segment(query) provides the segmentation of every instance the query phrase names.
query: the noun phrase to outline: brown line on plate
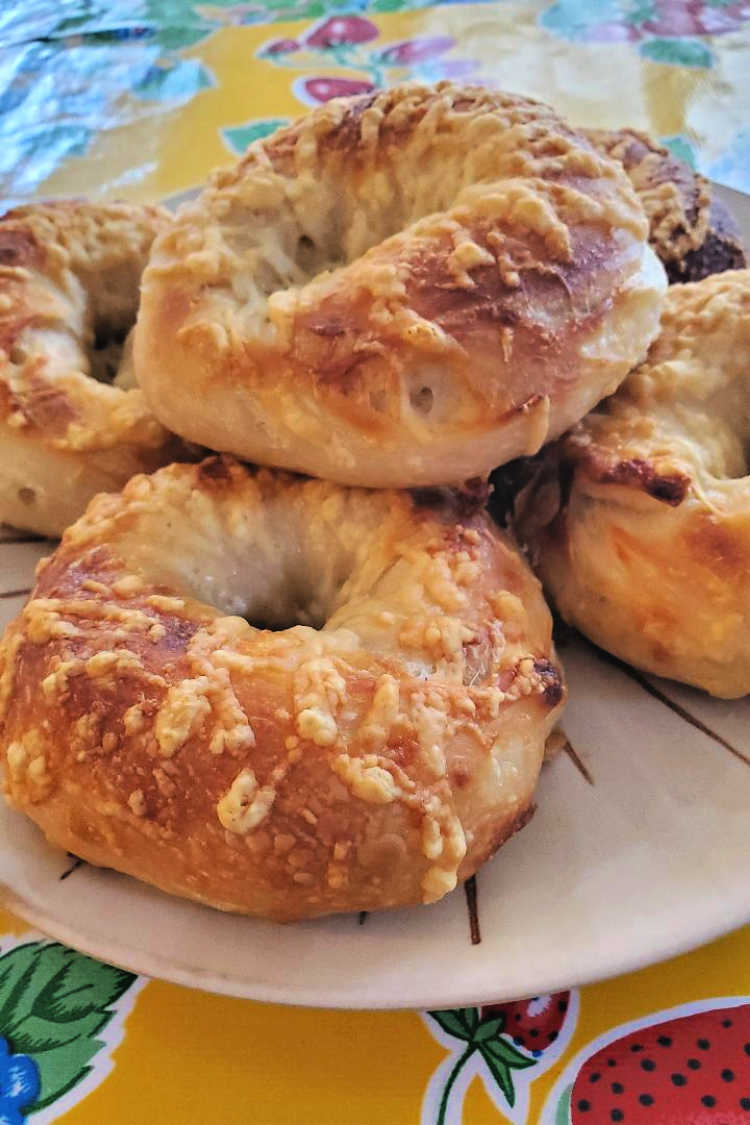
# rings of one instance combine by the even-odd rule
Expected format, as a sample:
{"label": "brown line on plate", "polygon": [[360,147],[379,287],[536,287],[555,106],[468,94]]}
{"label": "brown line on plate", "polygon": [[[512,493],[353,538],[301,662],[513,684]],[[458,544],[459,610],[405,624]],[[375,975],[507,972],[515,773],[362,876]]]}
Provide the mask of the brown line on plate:
{"label": "brown line on plate", "polygon": [[361,927],[365,922],[368,916],[368,911],[360,911],[358,917],[358,923]]}
{"label": "brown line on plate", "polygon": [[23,588],[0,592],[0,599],[8,599],[14,597],[24,596],[31,593],[31,588]]}
{"label": "brown line on plate", "polygon": [[28,534],[15,534],[13,533],[7,534],[0,530],[0,544],[20,544],[43,543],[45,540],[43,536]]}
{"label": "brown line on plate", "polygon": [[478,912],[477,887],[476,876],[471,876],[464,884],[469,923],[471,945],[477,945],[481,943],[481,936]]}
{"label": "brown line on plate", "polygon": [[689,712],[680,704],[670,699],[667,695],[648,680],[646,676],[612,655],[599,650],[604,658],[618,668],[654,698],[666,706],[679,717],[720,745],[745,764],[750,766],[750,756],[737,748],[720,734]]}
{"label": "brown line on plate", "polygon": [[565,753],[588,784],[593,787],[595,783],[593,777],[588,768],[579,756],[575,749],[567,738],[562,748],[563,752]]}
{"label": "brown line on plate", "polygon": [[69,856],[73,861],[70,867],[59,876],[59,880],[62,881],[66,879],[76,870],[86,862],[78,857],[72,856],[69,852]]}

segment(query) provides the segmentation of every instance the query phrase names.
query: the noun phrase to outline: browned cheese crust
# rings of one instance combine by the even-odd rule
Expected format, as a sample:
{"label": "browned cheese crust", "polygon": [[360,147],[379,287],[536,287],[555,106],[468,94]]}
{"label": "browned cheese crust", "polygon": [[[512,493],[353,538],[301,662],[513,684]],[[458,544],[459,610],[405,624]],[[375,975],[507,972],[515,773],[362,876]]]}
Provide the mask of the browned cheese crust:
{"label": "browned cheese crust", "polygon": [[216,173],[199,199],[181,208],[173,227],[157,240],[145,275],[134,349],[138,379],[157,417],[182,436],[256,462],[278,465],[349,484],[400,487],[459,482],[524,453],[534,452],[581,417],[644,356],[657,327],[665,274],[647,243],[648,223],[623,170],[541,103],[484,89],[441,83],[434,87],[407,85],[359,98],[333,100],[251,147],[237,166]]}
{"label": "browned cheese crust", "polygon": [[[246,467],[218,457],[133,478],[120,495],[99,496],[39,570],[31,600],[6,635],[0,650],[0,741],[8,799],[40,825],[52,842],[93,863],[117,868],[174,893],[227,909],[285,920],[327,913],[436,901],[476,870],[528,817],[545,743],[565,695],[551,640],[551,620],[538,583],[512,542],[496,530],[481,509],[462,514],[450,496],[360,491]],[[279,628],[255,628],[239,613]]]}
{"label": "browned cheese crust", "polygon": [[598,149],[622,163],[643,206],[649,221],[651,244],[664,265],[670,282],[696,281],[711,274],[744,267],[746,259],[739,228],[730,213],[714,195],[710,182],[645,134],[629,129],[615,131],[587,130],[586,135]]}
{"label": "browned cheese crust", "polygon": [[692,683],[720,697],[737,697],[750,692],[750,480],[746,455],[750,444],[750,270],[727,272],[669,290],[661,332],[645,363],[630,375],[619,391],[543,455],[534,482],[519,494],[516,523],[547,589],[563,616],[603,648],[648,671]]}
{"label": "browned cheese crust", "polygon": [[74,202],[25,206],[0,218],[0,520],[45,534],[57,534],[81,514],[96,491],[121,487],[134,472],[154,469],[184,450],[154,418],[134,384],[128,346],[121,361],[122,343],[135,322],[141,274],[154,236],[170,221],[161,209],[120,204],[99,205]]}

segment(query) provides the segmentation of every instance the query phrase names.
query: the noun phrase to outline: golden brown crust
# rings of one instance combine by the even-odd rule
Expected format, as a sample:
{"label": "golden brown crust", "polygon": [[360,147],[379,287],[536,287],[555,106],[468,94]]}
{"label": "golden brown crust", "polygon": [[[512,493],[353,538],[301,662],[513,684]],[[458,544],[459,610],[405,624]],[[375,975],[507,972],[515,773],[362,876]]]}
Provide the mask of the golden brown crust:
{"label": "golden brown crust", "polygon": [[146,273],[134,347],[139,380],[157,416],[184,436],[258,462],[281,465],[345,483],[379,486],[455,483],[539,446],[578,419],[640,359],[656,329],[664,274],[647,245],[644,215],[621,168],[602,156],[544,105],[506,94],[442,83],[435,87],[407,85],[362,98],[334,100],[253,146],[235,167],[216,174],[199,200],[180,209],[174,227],[157,241]]}
{"label": "golden brown crust", "polygon": [[[522,822],[531,802],[546,738],[563,702],[564,689],[552,646],[550,618],[538,584],[515,548],[478,510],[458,524],[447,505],[413,501],[407,494],[359,491],[242,467],[225,457],[196,466],[176,465],[131,481],[120,496],[99,496],[40,569],[32,598],[0,647],[0,734],[8,798],[37,822],[53,842],[95,863],[116,867],[172,892],[225,908],[284,920],[334,911],[370,909],[438,899],[473,871]],[[258,617],[324,621],[324,628],[257,629],[227,611]]]}
{"label": "golden brown crust", "polygon": [[[184,450],[156,420],[133,385],[123,386],[123,369],[116,375],[122,341],[135,321],[141,275],[153,238],[170,220],[161,209],[120,204],[96,205],[80,202],[29,205],[7,213],[0,221],[0,520],[47,534],[56,534],[81,514],[92,495],[103,489],[120,487],[134,472],[154,469]],[[108,366],[118,385],[97,381],[92,375],[104,377]]]}
{"label": "golden brown crust", "polygon": [[651,244],[665,267],[671,282],[697,281],[710,274],[745,267],[746,260],[739,229],[725,208],[714,197],[710,182],[647,135],[632,129],[616,130],[585,130],[586,135],[598,149],[622,163],[643,206],[649,222]]}
{"label": "golden brown crust", "polygon": [[673,286],[668,293],[661,332],[644,363],[630,375],[619,391],[542,456],[536,476],[518,500],[519,526],[545,584],[563,616],[600,645],[647,671],[692,683],[718,696],[735,697],[750,692],[750,487],[746,452],[750,441],[746,376],[750,363],[750,270],[725,272],[691,284]]}

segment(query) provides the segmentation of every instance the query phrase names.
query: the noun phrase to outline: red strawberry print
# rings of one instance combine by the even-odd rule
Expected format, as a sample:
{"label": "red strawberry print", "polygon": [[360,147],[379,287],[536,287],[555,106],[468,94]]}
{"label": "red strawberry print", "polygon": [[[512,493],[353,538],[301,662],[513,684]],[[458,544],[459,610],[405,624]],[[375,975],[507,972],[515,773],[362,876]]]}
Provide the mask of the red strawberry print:
{"label": "red strawberry print", "polygon": [[300,49],[300,45],[297,41],[287,38],[285,39],[277,39],[266,44],[263,49],[262,53],[268,55],[278,55],[296,52]]}
{"label": "red strawberry print", "polygon": [[360,94],[371,92],[374,88],[372,83],[365,81],[333,77],[318,77],[305,80],[302,84],[303,89],[310,99],[322,103],[336,97]]}
{"label": "red strawberry print", "polygon": [[455,45],[455,41],[452,37],[440,36],[415,38],[391,45],[385,48],[379,55],[380,60],[387,65],[408,65],[428,60],[438,56],[451,48]]}
{"label": "red strawberry print", "polygon": [[584,1062],[575,1079],[570,1098],[570,1125],[606,1125],[623,1121],[626,1125],[750,1125],[750,1003],[731,1007],[715,1008],[645,1026],[607,1044]]}
{"label": "red strawberry print", "polygon": [[706,3],[701,0],[656,0],[653,6],[654,15],[642,24],[643,30],[655,35],[672,37],[721,34],[738,28],[747,14],[742,12],[743,5],[733,5],[728,7],[716,4]]}
{"label": "red strawberry print", "polygon": [[481,1019],[503,1016],[505,1033],[512,1038],[515,1044],[522,1047],[537,1057],[557,1039],[566,1017],[570,1000],[570,993],[565,991],[539,996],[524,1000],[486,1006],[481,1009]]}
{"label": "red strawberry print", "polygon": [[369,20],[356,16],[334,16],[326,20],[305,37],[305,41],[308,46],[319,48],[327,48],[345,44],[351,45],[369,42],[377,38],[379,33],[377,27]]}

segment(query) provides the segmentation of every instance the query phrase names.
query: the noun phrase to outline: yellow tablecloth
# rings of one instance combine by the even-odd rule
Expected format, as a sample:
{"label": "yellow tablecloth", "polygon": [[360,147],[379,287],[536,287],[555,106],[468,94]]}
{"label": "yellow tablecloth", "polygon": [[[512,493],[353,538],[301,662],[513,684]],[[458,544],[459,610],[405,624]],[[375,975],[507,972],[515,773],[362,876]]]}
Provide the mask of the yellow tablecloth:
{"label": "yellow tablecloth", "polygon": [[[750,928],[696,952],[617,980],[523,1003],[448,1013],[348,1013],[284,1008],[226,999],[134,977],[53,945],[8,914],[0,913],[0,1125],[64,1120],[72,1125],[223,1122],[402,1125],[594,1122],[750,1123]],[[0,5],[0,200],[7,205],[38,197],[67,194],[147,200],[172,197],[200,184],[209,169],[312,103],[412,76],[475,78],[552,101],[575,122],[645,127],[713,179],[750,192],[750,4],[725,0],[574,0],[428,5],[418,0],[260,0],[198,4],[197,0],[7,1]],[[726,1101],[735,1116],[716,1116]]]}

